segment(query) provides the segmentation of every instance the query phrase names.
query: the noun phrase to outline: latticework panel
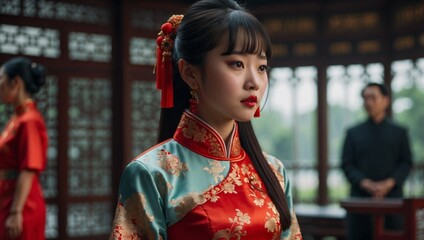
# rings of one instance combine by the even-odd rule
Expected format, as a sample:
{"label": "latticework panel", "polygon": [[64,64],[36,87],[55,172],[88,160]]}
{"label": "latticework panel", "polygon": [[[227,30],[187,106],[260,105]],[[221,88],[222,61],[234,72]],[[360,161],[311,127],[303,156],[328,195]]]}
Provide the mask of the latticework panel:
{"label": "latticework panel", "polygon": [[152,39],[142,38],[138,38],[134,37],[130,39],[130,61],[132,64],[143,65],[154,65],[156,60],[156,40]]}
{"label": "latticework panel", "polygon": [[68,164],[69,168],[68,173],[68,192],[70,196],[106,196],[111,194],[111,153],[112,149],[111,138],[111,122],[112,118],[111,99],[111,85],[109,80],[103,79],[72,78],[69,83],[69,107],[68,112],[69,116],[68,145]]}
{"label": "latticework panel", "polygon": [[49,58],[58,58],[60,55],[60,40],[59,31],[54,29],[48,28],[44,28],[25,26],[19,26],[4,24],[0,24],[0,53],[13,54],[22,54],[30,56],[37,56]]}
{"label": "latticework panel", "polygon": [[136,156],[156,143],[158,123],[160,112],[160,96],[156,88],[155,82],[143,81],[132,81],[132,89],[131,98],[132,106],[132,140],[133,146],[132,148],[133,156]]}
{"label": "latticework panel", "polygon": [[43,190],[45,198],[52,198],[57,196],[57,167],[58,145],[58,131],[57,127],[58,111],[57,94],[58,96],[58,87],[57,78],[53,76],[48,76],[46,86],[38,93],[37,98],[37,104],[39,109],[42,113],[46,124],[49,139],[47,168],[46,169],[41,176],[41,182],[43,186]]}
{"label": "latticework panel", "polygon": [[46,220],[45,235],[47,239],[57,238],[59,236],[58,221],[58,206],[55,204],[47,204],[46,215]]}
{"label": "latticework panel", "polygon": [[63,1],[31,0],[0,0],[0,14],[17,16],[21,15],[27,17],[35,17],[44,19],[48,19],[82,23],[105,25],[109,23],[110,18],[110,14],[107,9],[99,7],[73,3],[67,3]]}
{"label": "latticework panel", "polygon": [[[47,199],[57,197],[58,193],[58,178],[57,174],[58,160],[58,131],[57,127],[58,117],[58,79],[54,76],[48,76],[46,84],[36,96],[38,109],[42,112],[46,125],[49,139],[47,167],[40,177],[40,180],[43,187],[43,191],[44,195]],[[55,204],[47,204],[46,221],[45,233],[47,238],[54,238],[58,237],[58,206]]]}
{"label": "latticework panel", "polygon": [[72,203],[68,205],[68,211],[67,220],[68,224],[67,229],[68,236],[73,237],[79,237],[97,235],[106,234],[110,233],[110,228],[112,216],[110,211],[111,207],[110,202],[93,202],[89,203]]}
{"label": "latticework panel", "polygon": [[69,35],[68,45],[69,43],[69,58],[73,60],[85,61],[104,62],[109,62],[111,55],[111,37],[106,35],[96,34],[90,34],[79,32],[71,32]]}

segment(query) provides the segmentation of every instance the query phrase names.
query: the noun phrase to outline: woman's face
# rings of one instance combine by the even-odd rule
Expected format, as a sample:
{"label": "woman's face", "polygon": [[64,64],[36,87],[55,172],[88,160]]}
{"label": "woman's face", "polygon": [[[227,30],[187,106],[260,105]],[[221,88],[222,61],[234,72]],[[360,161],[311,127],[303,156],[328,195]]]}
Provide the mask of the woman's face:
{"label": "woman's face", "polygon": [[267,60],[265,53],[257,54],[246,54],[240,52],[241,47],[236,45],[233,55],[222,55],[228,46],[225,38],[216,48],[207,53],[203,67],[201,80],[197,92],[199,97],[198,114],[205,120],[210,123],[218,123],[224,121],[235,120],[243,122],[250,120],[253,116],[260,103],[268,83],[267,64]]}
{"label": "woman's face", "polygon": [[13,102],[15,91],[16,93],[16,86],[14,89],[13,84],[9,79],[7,75],[4,71],[4,69],[2,66],[0,69],[0,100],[4,103],[8,104]]}

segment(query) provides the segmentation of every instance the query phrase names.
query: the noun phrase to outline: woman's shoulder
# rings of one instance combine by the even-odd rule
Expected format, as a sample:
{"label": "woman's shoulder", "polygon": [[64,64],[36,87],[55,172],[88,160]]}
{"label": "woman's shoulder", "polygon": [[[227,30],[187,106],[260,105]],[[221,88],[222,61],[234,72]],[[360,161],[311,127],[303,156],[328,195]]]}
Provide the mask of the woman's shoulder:
{"label": "woman's shoulder", "polygon": [[181,147],[176,141],[172,139],[168,139],[153,146],[140,154],[131,161],[127,166],[127,168],[131,168],[136,169],[142,168],[150,172],[155,172],[159,171],[166,170],[168,165],[172,165],[172,166],[181,164],[182,160],[177,153],[181,152]]}
{"label": "woman's shoulder", "polygon": [[34,109],[30,109],[18,117],[19,122],[23,124],[31,123],[35,123],[39,124],[44,125],[44,120],[42,115],[38,110]]}
{"label": "woman's shoulder", "polygon": [[272,155],[268,154],[265,152],[263,152],[265,158],[271,166],[277,170],[282,171],[284,169],[285,169],[283,162],[279,159]]}
{"label": "woman's shoulder", "polygon": [[24,131],[24,129],[36,129],[41,132],[46,131],[46,125],[44,120],[41,114],[37,111],[29,111],[24,113],[16,118],[15,124],[17,131]]}
{"label": "woman's shoulder", "polygon": [[263,152],[263,153],[269,164],[272,170],[276,176],[283,190],[286,189],[286,182],[287,184],[286,175],[286,171],[284,166],[281,160],[272,155],[266,154],[268,153]]}

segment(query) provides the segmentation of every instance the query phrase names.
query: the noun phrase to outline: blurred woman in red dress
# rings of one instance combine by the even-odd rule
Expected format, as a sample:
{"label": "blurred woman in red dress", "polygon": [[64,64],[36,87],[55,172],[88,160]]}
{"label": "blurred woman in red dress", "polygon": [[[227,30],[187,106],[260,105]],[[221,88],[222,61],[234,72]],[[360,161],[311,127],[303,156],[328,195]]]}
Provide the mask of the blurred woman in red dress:
{"label": "blurred woman in red dress", "polygon": [[45,83],[45,70],[43,66],[23,57],[18,57],[5,62],[0,69],[0,100],[4,103],[14,105],[15,111],[0,136],[0,239],[17,239],[22,240],[27,239],[36,240],[45,239],[44,234],[46,214],[46,209],[41,187],[39,181],[39,175],[46,165],[46,155],[48,143],[48,137],[44,121],[31,96],[38,92]]}

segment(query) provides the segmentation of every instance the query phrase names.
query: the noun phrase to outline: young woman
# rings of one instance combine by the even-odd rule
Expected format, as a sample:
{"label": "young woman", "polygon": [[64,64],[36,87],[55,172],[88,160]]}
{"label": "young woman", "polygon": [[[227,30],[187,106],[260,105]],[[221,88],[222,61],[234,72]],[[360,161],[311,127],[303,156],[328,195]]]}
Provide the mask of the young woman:
{"label": "young woman", "polygon": [[6,62],[0,69],[0,100],[4,103],[13,105],[16,109],[0,136],[0,239],[41,240],[45,239],[44,234],[46,212],[44,200],[39,182],[39,173],[46,167],[47,133],[44,121],[31,97],[35,93],[45,84],[45,74],[44,67],[26,58],[19,57]]}
{"label": "young woman", "polygon": [[174,15],[163,25],[158,38],[156,73],[158,88],[162,89],[162,109],[158,144],[140,155],[126,167],[120,182],[120,197],[116,212],[111,239],[182,239],[187,240],[210,239],[250,239],[254,240],[285,239],[302,239],[292,204],[291,187],[284,168],[280,161],[262,152],[251,125],[251,117],[259,115],[259,106],[268,82],[268,61],[271,56],[271,45],[268,35],[259,21],[232,0],[204,0],[193,3],[184,16]]}

